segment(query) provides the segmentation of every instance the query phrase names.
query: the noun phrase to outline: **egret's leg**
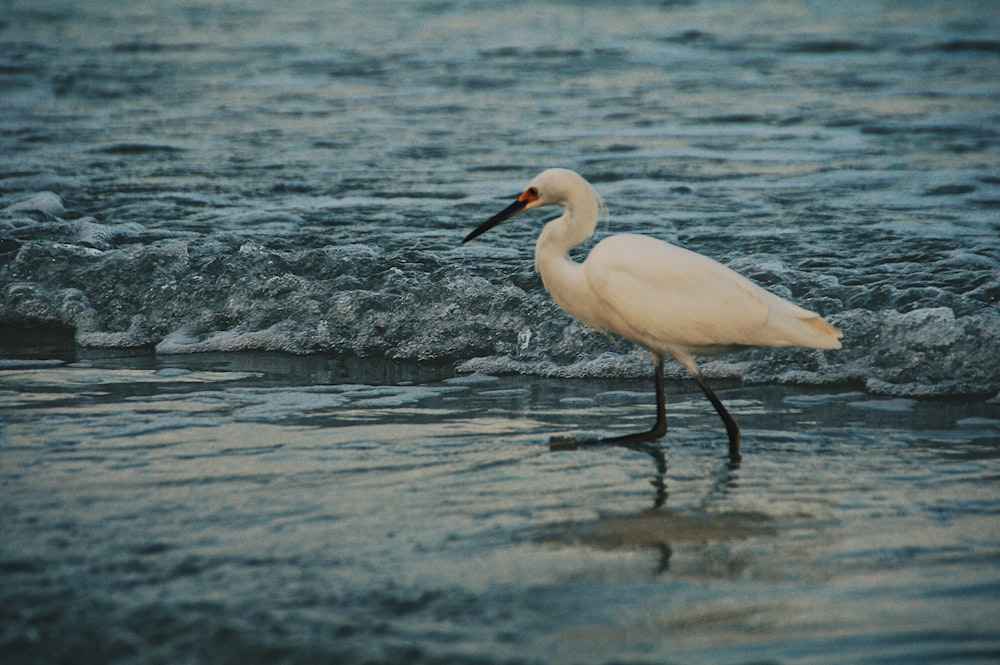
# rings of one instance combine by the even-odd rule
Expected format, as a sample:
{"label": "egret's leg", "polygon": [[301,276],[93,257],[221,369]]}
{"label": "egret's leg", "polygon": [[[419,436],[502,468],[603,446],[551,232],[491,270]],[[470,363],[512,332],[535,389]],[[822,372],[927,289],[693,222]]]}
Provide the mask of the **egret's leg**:
{"label": "egret's leg", "polygon": [[719,399],[705,381],[699,375],[695,375],[695,379],[706,396],[711,402],[722,419],[726,427],[729,439],[729,457],[732,462],[738,462],[742,459],[739,451],[741,436],[740,429],[738,425]]}
{"label": "egret's leg", "polygon": [[550,438],[550,449],[574,449],[581,445],[609,444],[630,446],[658,440],[664,436],[667,430],[665,400],[665,395],[662,358],[658,354],[654,354],[655,382],[657,406],[657,417],[654,426],[647,431],[613,437],[581,441],[571,436],[558,436]]}
{"label": "egret's leg", "polygon": [[663,437],[667,431],[663,369],[663,360],[658,354],[654,354],[654,372],[657,407],[656,421],[652,429],[644,432],[601,439],[597,443],[623,445],[629,445],[657,440]]}

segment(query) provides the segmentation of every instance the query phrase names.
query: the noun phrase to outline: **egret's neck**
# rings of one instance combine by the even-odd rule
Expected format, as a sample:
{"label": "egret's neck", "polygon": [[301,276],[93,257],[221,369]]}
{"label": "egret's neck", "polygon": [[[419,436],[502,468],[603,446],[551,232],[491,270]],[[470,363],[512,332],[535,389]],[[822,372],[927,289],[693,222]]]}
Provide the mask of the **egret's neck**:
{"label": "egret's neck", "polygon": [[546,224],[538,238],[535,250],[535,266],[546,289],[561,308],[587,325],[599,329],[605,328],[602,320],[593,310],[594,301],[589,282],[583,275],[584,267],[569,256],[569,250],[589,238],[595,229],[599,214],[600,199],[596,199],[593,207],[582,210],[568,208],[563,216]]}

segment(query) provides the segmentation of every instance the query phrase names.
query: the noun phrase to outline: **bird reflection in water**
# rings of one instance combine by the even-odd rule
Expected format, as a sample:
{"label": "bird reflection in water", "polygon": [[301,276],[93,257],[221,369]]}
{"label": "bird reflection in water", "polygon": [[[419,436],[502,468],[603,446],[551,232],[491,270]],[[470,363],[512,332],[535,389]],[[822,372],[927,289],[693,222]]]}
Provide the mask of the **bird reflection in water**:
{"label": "bird reflection in water", "polygon": [[[652,506],[637,513],[603,515],[595,522],[558,525],[539,539],[544,542],[570,542],[606,550],[651,550],[659,553],[655,573],[659,575],[671,572],[671,560],[675,552],[675,545],[696,545],[700,548],[709,544],[773,533],[772,518],[760,513],[731,511],[719,512],[708,509],[710,505],[724,500],[737,483],[740,463],[731,461],[720,465],[715,480],[700,507],[685,514],[666,508],[669,492],[667,481],[668,464],[663,450],[655,443],[619,444],[633,451],[647,455],[653,462],[654,474],[650,482],[654,490]],[[592,450],[606,446],[605,440],[580,440],[570,437],[553,437],[549,444],[551,450]],[[716,557],[705,565],[706,574],[725,574],[739,569],[742,562]]]}

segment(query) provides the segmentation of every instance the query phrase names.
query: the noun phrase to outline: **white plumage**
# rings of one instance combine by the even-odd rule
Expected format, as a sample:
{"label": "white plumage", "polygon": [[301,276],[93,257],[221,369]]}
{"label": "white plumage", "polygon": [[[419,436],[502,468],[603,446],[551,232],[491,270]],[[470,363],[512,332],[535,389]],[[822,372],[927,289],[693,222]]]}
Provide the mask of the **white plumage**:
{"label": "white plumage", "polygon": [[609,443],[631,444],[661,438],[666,430],[662,380],[662,357],[669,353],[691,373],[726,423],[730,441],[730,458],[739,461],[739,428],[702,378],[692,355],[715,353],[742,346],[800,346],[819,349],[839,349],[841,332],[819,316],[771,293],[732,270],[707,257],[648,236],[631,234],[612,235],[598,243],[581,264],[569,257],[569,250],[592,236],[604,205],[601,197],[581,175],[566,169],[548,169],[534,178],[513,204],[475,229],[462,242],[470,240],[517,213],[548,205],[562,205],[564,214],[546,224],[537,240],[534,263],[548,292],[562,309],[596,330],[615,333],[653,352],[656,373],[658,406],[657,423],[650,431],[602,440]]}

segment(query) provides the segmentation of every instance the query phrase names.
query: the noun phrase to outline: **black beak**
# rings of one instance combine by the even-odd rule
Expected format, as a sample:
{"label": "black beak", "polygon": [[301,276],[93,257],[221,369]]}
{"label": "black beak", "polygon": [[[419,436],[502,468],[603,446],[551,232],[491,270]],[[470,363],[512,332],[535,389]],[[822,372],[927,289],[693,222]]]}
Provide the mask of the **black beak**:
{"label": "black beak", "polygon": [[527,199],[522,201],[521,199],[515,201],[502,211],[488,219],[465,237],[462,241],[463,244],[473,239],[491,229],[507,219],[523,211],[529,202]]}

